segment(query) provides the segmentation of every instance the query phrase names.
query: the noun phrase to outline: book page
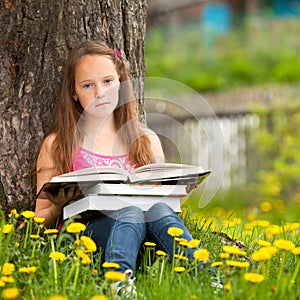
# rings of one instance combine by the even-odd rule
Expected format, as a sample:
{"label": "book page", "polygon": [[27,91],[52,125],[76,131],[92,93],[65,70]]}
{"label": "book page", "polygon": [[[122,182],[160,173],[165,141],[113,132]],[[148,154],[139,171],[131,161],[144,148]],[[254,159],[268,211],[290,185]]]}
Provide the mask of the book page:
{"label": "book page", "polygon": [[139,167],[135,169],[134,173],[153,172],[159,172],[171,170],[177,170],[188,169],[199,168],[198,166],[186,165],[187,164],[169,163],[152,163],[154,164],[150,164]]}
{"label": "book page", "polygon": [[61,177],[80,176],[84,175],[103,174],[117,174],[128,175],[128,172],[118,167],[106,166],[99,166],[95,167],[87,168],[71,172],[67,173],[58,176],[56,177]]}

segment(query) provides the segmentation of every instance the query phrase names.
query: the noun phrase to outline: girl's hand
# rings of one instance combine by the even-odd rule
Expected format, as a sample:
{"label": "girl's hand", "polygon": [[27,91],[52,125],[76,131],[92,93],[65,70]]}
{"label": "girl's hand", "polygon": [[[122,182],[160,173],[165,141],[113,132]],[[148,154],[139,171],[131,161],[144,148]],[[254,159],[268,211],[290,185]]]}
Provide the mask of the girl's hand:
{"label": "girl's hand", "polygon": [[186,189],[187,193],[189,193],[193,190],[197,188],[199,186],[197,182],[197,179],[194,180],[196,181],[189,182],[187,185]]}
{"label": "girl's hand", "polygon": [[77,200],[81,195],[82,197],[82,193],[78,187],[71,186],[73,187],[65,187],[59,188],[58,192],[54,194],[49,192],[46,192],[46,195],[49,200],[56,206],[61,208],[67,203],[72,200]]}

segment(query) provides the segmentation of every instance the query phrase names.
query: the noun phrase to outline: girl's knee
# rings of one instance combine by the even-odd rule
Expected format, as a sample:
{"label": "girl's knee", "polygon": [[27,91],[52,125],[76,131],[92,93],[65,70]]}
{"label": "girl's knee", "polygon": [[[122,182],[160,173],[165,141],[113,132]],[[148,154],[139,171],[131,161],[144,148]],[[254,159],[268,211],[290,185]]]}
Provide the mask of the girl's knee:
{"label": "girl's knee", "polygon": [[122,221],[123,222],[140,223],[145,223],[143,211],[139,208],[135,206],[129,206],[123,208],[118,211],[118,220]]}
{"label": "girl's knee", "polygon": [[165,217],[172,216],[176,215],[176,214],[167,204],[163,203],[157,203],[153,205],[145,215],[146,222],[152,221],[154,220],[158,220]]}
{"label": "girl's knee", "polygon": [[150,211],[154,211],[158,213],[167,214],[169,214],[174,212],[167,204],[160,202],[155,204],[150,208]]}

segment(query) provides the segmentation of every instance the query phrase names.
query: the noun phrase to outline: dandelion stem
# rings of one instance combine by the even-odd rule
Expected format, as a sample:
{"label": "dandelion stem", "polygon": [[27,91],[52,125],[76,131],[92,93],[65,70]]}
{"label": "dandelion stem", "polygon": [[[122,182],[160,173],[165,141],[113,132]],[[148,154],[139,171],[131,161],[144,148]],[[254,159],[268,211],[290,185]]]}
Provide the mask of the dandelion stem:
{"label": "dandelion stem", "polygon": [[165,260],[163,257],[162,261],[160,273],[159,278],[159,286],[161,284],[163,272],[164,270]]}
{"label": "dandelion stem", "polygon": [[286,254],[286,252],[283,252],[281,262],[279,271],[277,279],[277,288],[276,293],[278,293],[280,289],[280,284],[283,272],[285,260]]}
{"label": "dandelion stem", "polygon": [[25,249],[27,245],[28,236],[29,234],[29,230],[31,226],[30,227],[31,222],[31,218],[28,222],[26,219],[25,223],[26,221],[26,232],[24,240],[23,249]]}
{"label": "dandelion stem", "polygon": [[[54,278],[54,285],[56,291],[57,289],[58,280],[57,275],[57,265],[55,260],[53,260],[53,264]],[[51,246],[52,252],[55,252],[55,249],[54,240],[51,236]]]}
{"label": "dandelion stem", "polygon": [[76,268],[74,280],[73,287],[74,292],[76,289],[78,279],[80,267],[80,264],[78,260],[76,263]]}
{"label": "dandelion stem", "polygon": [[292,287],[295,281],[300,268],[300,259],[298,259],[296,267],[291,278],[289,284],[288,289],[289,291]]}
{"label": "dandelion stem", "polygon": [[71,270],[70,271],[66,279],[66,280],[65,282],[66,286],[69,281],[71,277],[74,272],[76,265],[77,264],[72,264]]}
{"label": "dandelion stem", "polygon": [[174,271],[174,266],[175,256],[175,252],[176,242],[174,236],[173,238],[173,247],[172,262],[172,269],[171,273],[175,272]]}

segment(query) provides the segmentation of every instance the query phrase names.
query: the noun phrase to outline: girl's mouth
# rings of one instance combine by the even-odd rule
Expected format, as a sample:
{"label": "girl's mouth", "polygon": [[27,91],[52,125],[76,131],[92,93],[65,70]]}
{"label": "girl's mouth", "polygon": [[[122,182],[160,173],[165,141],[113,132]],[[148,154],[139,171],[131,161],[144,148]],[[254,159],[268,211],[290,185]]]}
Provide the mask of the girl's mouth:
{"label": "girl's mouth", "polygon": [[107,101],[103,102],[102,102],[95,105],[95,107],[98,107],[109,104],[109,102]]}

